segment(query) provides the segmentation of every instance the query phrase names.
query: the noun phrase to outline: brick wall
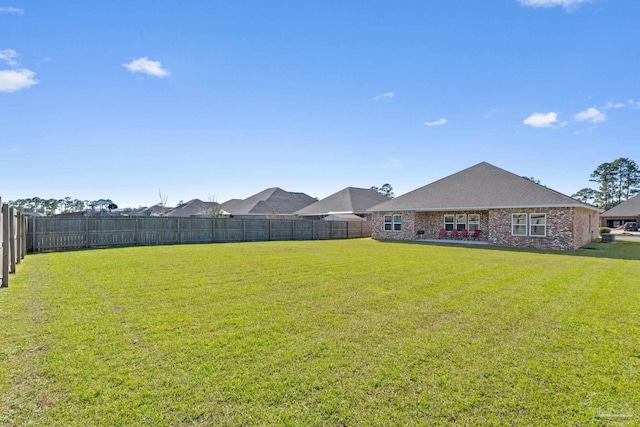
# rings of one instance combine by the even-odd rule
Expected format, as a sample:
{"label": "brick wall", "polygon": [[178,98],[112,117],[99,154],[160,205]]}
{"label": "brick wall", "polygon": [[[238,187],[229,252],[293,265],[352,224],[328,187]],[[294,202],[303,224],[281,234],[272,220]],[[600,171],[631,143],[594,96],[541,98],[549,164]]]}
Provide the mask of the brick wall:
{"label": "brick wall", "polygon": [[599,213],[586,209],[578,208],[574,210],[574,247],[578,248],[598,239]]}
{"label": "brick wall", "polygon": [[[586,209],[576,208],[537,209],[511,209],[493,210],[489,212],[489,233],[488,242],[493,245],[500,246],[508,246],[543,249],[568,250],[577,249],[591,241],[591,231],[597,230],[597,213],[591,214]],[[542,237],[528,236],[512,236],[512,217],[514,213],[546,213],[546,236]],[[591,216],[591,225],[588,223]]]}
{"label": "brick wall", "polygon": [[[380,240],[418,240],[417,230],[425,230],[424,239],[434,239],[438,237],[440,229],[444,227],[444,214],[480,214],[480,240],[486,241],[492,245],[500,246],[563,250],[573,250],[585,245],[597,238],[597,230],[600,216],[595,212],[580,208],[548,208],[546,209],[498,209],[487,211],[427,212],[400,212],[374,213],[372,220],[372,238]],[[512,236],[512,217],[513,213],[546,213],[546,237]],[[384,231],[384,224],[383,219],[385,215],[402,215],[402,231]]]}
{"label": "brick wall", "polygon": [[[398,212],[373,213],[372,218],[372,238],[378,240],[417,240],[417,230],[415,222],[416,216],[416,212],[410,211]],[[402,215],[402,231],[384,231],[384,215]]]}
{"label": "brick wall", "polygon": [[430,239],[438,238],[440,229],[444,228],[444,215],[467,214],[467,219],[469,214],[480,214],[480,219],[479,228],[482,230],[478,240],[487,241],[488,217],[488,211],[468,210],[470,211],[457,211],[422,212],[418,212],[416,218],[416,225],[425,230],[425,238]]}

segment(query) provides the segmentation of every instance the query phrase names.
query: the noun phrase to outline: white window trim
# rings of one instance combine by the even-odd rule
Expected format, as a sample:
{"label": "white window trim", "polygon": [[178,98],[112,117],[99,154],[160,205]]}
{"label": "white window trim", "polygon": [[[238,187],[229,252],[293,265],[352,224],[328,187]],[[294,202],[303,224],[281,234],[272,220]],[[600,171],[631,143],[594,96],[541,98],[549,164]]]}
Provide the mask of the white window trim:
{"label": "white window trim", "polygon": [[[392,222],[392,227],[394,232],[401,232],[402,230],[402,215],[393,215]],[[400,225],[399,229],[396,230],[396,225]],[[396,221],[396,218],[399,218],[399,221]]]}
{"label": "white window trim", "polygon": [[[459,231],[463,230],[458,227],[459,224],[464,224],[465,228],[463,228],[468,230],[468,216],[465,212],[464,214],[456,214],[455,217],[455,223],[454,228]],[[464,222],[458,222],[458,218],[460,217],[464,217]]]}
{"label": "white window trim", "polygon": [[[525,213],[512,213],[511,230],[511,235],[517,237],[526,237],[528,234],[529,229],[528,228],[528,215]],[[524,216],[525,220],[525,224],[517,224],[514,222],[515,216]],[[524,226],[524,234],[518,234],[514,233],[515,227],[515,226],[519,226],[520,227]]]}
{"label": "white window trim", "polygon": [[[471,231],[472,233],[471,226],[471,225],[475,225],[477,226],[476,229],[480,229],[480,214],[468,214],[467,217],[467,227],[470,233]],[[477,221],[473,221],[473,223],[470,218],[471,216],[475,216],[477,217]]]}
{"label": "white window trim", "polygon": [[[393,214],[391,215],[383,215],[383,231],[386,232],[401,232],[402,230],[402,215]],[[400,225],[400,228],[396,230],[396,225]],[[388,224],[390,227],[390,229],[385,228]],[[396,221],[396,218],[399,218],[399,221]],[[391,219],[389,220],[391,221],[387,221],[387,218]]]}
{"label": "white window trim", "polygon": [[[383,231],[387,232],[389,231],[393,231],[393,215],[383,215]],[[387,225],[391,226],[390,227],[390,229],[387,229]],[[389,218],[389,221],[387,221],[387,218]]]}
{"label": "white window trim", "polygon": [[[530,237],[540,238],[541,237],[546,237],[547,235],[547,214],[545,213],[530,213],[528,217],[529,223],[528,231]],[[542,215],[544,218],[544,224],[533,224],[531,220],[531,215]],[[534,226],[544,227],[544,234],[540,235],[531,233]]]}
{"label": "white window trim", "polygon": [[[447,224],[451,224],[452,230],[456,228],[455,219],[455,214],[444,214],[443,217],[443,228],[446,229],[447,229]],[[452,222],[446,222],[446,218],[447,216],[451,216],[452,218]],[[451,230],[446,230],[449,231]]]}

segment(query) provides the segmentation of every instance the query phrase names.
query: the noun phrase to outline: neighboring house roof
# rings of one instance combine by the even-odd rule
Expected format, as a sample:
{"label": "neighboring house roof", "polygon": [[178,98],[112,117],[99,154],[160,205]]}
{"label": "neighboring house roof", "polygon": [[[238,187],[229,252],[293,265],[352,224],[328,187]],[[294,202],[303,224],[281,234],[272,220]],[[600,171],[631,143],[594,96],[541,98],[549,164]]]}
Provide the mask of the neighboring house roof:
{"label": "neighboring house roof", "polygon": [[332,214],[323,218],[323,220],[328,221],[365,221],[365,219],[364,218],[354,214]]}
{"label": "neighboring house roof", "polygon": [[42,217],[46,216],[45,214],[38,212],[33,211],[29,211],[27,212],[21,212],[25,215],[29,217]]}
{"label": "neighboring house roof", "polygon": [[601,216],[605,218],[610,217],[633,217],[640,216],[640,194],[639,194],[602,213]]}
{"label": "neighboring house roof", "polygon": [[[67,212],[53,215],[53,217],[58,217],[56,218],[65,217],[80,217],[84,216],[84,212],[80,211],[75,211],[77,212]],[[44,216],[42,215],[37,215],[40,216]]]}
{"label": "neighboring house roof", "polygon": [[233,215],[260,215],[283,214],[291,214],[315,202],[317,200],[304,193],[288,192],[277,187],[267,189],[248,198],[243,200],[233,199],[222,204],[222,209]]}
{"label": "neighboring house roof", "polygon": [[239,210],[241,208],[242,204],[244,201],[241,199],[231,199],[221,204],[222,208],[230,212]]}
{"label": "neighboring house roof", "polygon": [[361,188],[348,187],[299,210],[294,214],[302,216],[312,216],[349,213],[350,214],[365,214],[369,208],[389,200],[388,197],[374,190]]}
{"label": "neighboring house roof", "polygon": [[578,201],[568,196],[485,162],[476,165],[439,180],[369,209],[369,211],[430,211],[453,210],[472,210],[498,208],[526,208],[579,207],[600,212],[598,208]]}
{"label": "neighboring house roof", "polygon": [[144,208],[139,210],[135,211],[134,215],[139,216],[146,216],[163,215],[172,208],[161,206],[163,205],[152,205],[154,206]]}
{"label": "neighboring house roof", "polygon": [[193,199],[174,208],[166,212],[164,216],[173,217],[189,217],[198,216],[203,217],[212,215],[216,206],[221,206],[216,202],[207,202],[197,199]]}

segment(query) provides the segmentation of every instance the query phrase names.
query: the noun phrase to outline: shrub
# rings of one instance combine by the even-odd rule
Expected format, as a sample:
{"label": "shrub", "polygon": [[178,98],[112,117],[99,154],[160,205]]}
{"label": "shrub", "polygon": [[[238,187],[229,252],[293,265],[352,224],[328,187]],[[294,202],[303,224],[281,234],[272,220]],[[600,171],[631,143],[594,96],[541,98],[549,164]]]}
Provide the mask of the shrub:
{"label": "shrub", "polygon": [[599,234],[602,235],[604,233],[610,233],[611,231],[612,230],[608,227],[600,227],[599,230]]}

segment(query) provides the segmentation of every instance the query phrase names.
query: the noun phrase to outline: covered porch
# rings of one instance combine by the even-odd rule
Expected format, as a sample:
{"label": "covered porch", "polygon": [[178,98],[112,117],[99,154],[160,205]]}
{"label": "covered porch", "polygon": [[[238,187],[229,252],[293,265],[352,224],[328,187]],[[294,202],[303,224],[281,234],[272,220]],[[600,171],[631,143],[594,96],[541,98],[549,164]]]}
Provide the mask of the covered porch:
{"label": "covered porch", "polygon": [[414,228],[415,232],[415,240],[429,242],[452,243],[488,244],[489,211],[482,211],[474,210],[472,211],[419,211],[415,212]]}

